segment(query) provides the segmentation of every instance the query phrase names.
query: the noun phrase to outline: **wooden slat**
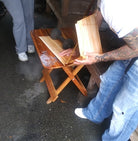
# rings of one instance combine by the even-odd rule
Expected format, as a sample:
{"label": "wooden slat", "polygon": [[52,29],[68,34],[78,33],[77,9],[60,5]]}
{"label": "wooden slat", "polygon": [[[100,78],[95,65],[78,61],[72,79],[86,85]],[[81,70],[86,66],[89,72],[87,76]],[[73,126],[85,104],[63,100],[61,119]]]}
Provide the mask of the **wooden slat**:
{"label": "wooden slat", "polygon": [[66,62],[66,58],[64,56],[62,57],[58,54],[61,54],[59,53],[63,51],[62,44],[61,42],[57,40],[53,40],[50,36],[39,36],[39,37],[43,42],[49,49],[59,60],[60,62],[61,60],[61,62],[65,67]]}
{"label": "wooden slat", "polygon": [[55,101],[58,97],[57,92],[56,94],[56,90],[53,83],[52,79],[51,79],[49,70],[45,69],[43,69],[43,76],[46,82],[47,87],[50,94],[50,98],[47,102],[47,104],[48,104]]}
{"label": "wooden slat", "polygon": [[95,14],[94,14],[92,15],[91,15],[78,21],[75,25],[76,26],[76,30],[77,34],[79,47],[80,55],[81,56],[84,58],[85,58],[84,52],[94,52],[101,53],[102,51],[101,43],[99,33],[98,27],[95,19]]}

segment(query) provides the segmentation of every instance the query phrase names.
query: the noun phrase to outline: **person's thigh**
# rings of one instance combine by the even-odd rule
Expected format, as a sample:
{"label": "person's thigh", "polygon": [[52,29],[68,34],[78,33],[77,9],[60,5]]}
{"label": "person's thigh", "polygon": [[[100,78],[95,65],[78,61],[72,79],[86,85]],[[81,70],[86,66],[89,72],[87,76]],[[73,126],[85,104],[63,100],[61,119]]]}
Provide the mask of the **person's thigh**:
{"label": "person's thigh", "polygon": [[25,22],[26,28],[27,43],[29,45],[33,44],[33,43],[32,39],[30,35],[30,31],[34,29],[34,0],[21,0],[24,13]]}
{"label": "person's thigh", "polygon": [[96,97],[90,101],[90,102],[87,107],[83,110],[85,116],[90,120],[94,122],[101,122],[106,118],[110,116],[112,112],[112,105],[116,96],[119,91],[121,87],[124,74],[126,68],[129,62],[128,60],[126,61],[115,61],[101,77],[100,76],[101,80],[100,87]]}
{"label": "person's thigh", "polygon": [[20,0],[11,0],[13,1],[9,0],[2,0],[5,6],[12,17],[13,18],[13,22],[16,23],[21,22],[19,21],[24,19],[22,5]]}
{"label": "person's thigh", "polygon": [[24,14],[25,18],[29,17],[33,17],[34,13],[34,0],[21,0],[22,6],[24,10]]}

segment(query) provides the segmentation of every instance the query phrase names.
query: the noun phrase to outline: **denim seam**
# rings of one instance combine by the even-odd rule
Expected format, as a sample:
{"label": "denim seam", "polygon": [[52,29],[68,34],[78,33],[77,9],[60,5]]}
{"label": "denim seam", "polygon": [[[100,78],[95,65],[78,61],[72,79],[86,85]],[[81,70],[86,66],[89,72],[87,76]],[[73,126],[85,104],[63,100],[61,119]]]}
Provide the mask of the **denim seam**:
{"label": "denim seam", "polygon": [[[115,83],[113,88],[111,89],[109,93],[110,93],[107,98],[106,98],[101,106],[97,112],[93,117],[94,120],[98,119],[97,118],[100,114],[105,104],[108,100],[111,95],[112,91],[115,87],[117,83]],[[121,80],[123,77],[122,78],[117,82],[121,81]]]}

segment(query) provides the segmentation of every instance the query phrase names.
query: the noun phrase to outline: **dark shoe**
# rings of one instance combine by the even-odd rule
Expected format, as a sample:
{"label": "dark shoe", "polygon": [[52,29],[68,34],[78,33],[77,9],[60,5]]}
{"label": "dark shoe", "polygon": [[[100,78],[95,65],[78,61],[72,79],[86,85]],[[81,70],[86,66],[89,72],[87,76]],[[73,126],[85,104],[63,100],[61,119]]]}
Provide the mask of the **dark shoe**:
{"label": "dark shoe", "polygon": [[91,100],[95,97],[96,97],[97,93],[99,89],[97,85],[94,85],[93,89],[92,90],[88,90],[88,96],[84,96],[79,92],[78,96],[77,101],[80,107],[87,107],[87,106]]}

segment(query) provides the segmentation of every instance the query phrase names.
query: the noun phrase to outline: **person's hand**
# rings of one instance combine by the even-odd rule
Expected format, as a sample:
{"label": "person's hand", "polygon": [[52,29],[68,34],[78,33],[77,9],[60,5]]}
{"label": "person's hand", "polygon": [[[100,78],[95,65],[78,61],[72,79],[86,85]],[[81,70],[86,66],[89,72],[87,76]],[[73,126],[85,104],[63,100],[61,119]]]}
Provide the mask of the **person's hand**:
{"label": "person's hand", "polygon": [[72,56],[76,56],[76,52],[72,50],[74,49],[70,48],[69,49],[63,50],[60,54],[60,56],[70,56],[71,55]]}
{"label": "person's hand", "polygon": [[77,65],[88,65],[93,64],[99,62],[100,62],[100,58],[101,54],[97,53],[90,52],[86,52],[85,54],[85,58],[81,59],[75,59],[74,64]]}

